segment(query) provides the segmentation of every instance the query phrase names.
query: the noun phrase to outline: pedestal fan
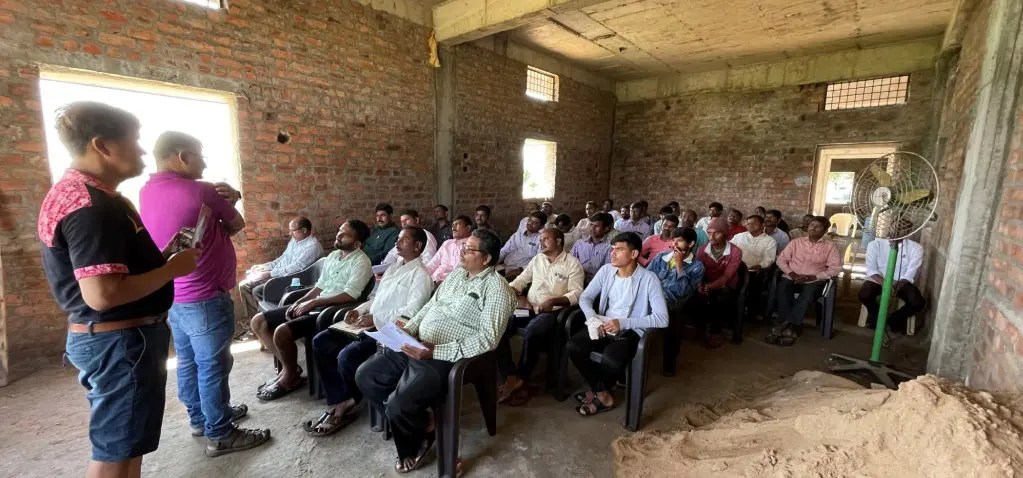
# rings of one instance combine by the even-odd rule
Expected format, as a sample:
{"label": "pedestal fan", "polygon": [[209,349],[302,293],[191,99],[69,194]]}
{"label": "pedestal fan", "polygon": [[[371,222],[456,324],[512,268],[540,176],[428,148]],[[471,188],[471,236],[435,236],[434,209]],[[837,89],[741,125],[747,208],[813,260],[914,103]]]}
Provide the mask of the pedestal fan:
{"label": "pedestal fan", "polygon": [[854,177],[852,210],[865,233],[872,234],[878,239],[887,239],[890,245],[885,272],[871,355],[866,360],[833,353],[828,359],[834,364],[829,368],[833,372],[865,371],[872,374],[882,384],[890,388],[897,388],[893,377],[906,380],[914,377],[891,368],[879,359],[892,293],[900,240],[911,236],[924,227],[935,211],[939,191],[938,178],[932,165],[922,156],[908,152],[894,152],[877,159]]}

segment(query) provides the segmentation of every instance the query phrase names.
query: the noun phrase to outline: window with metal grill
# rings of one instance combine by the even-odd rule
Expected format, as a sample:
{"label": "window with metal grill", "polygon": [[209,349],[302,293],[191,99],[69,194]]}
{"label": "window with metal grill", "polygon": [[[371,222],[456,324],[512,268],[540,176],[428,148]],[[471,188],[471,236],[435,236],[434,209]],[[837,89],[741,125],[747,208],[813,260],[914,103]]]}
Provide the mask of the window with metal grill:
{"label": "window with metal grill", "polygon": [[559,76],[530,66],[527,68],[527,80],[526,95],[531,98],[537,99],[543,101],[552,101],[557,102],[559,94]]}
{"label": "window with metal grill", "polygon": [[853,109],[905,104],[908,97],[909,79],[908,75],[897,76],[828,84],[825,101],[824,110]]}

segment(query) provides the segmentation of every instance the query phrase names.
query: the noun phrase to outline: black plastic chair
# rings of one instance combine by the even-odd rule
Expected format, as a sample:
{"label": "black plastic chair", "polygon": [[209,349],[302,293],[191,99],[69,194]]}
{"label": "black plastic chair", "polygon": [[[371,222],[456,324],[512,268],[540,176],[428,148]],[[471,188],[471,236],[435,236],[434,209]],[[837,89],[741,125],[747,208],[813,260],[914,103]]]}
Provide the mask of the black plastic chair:
{"label": "black plastic chair", "polygon": [[263,298],[259,301],[258,306],[260,312],[265,312],[288,304],[284,304],[284,299],[288,295],[287,290],[290,286],[292,279],[296,278],[300,279],[302,286],[306,291],[319,278],[323,265],[326,260],[326,256],[317,260],[315,263],[303,270],[294,274],[270,279],[265,283],[263,291]]}
{"label": "black plastic chair", "polygon": [[[564,401],[567,397],[560,382],[561,373],[559,373],[561,360],[568,337],[564,336],[564,323],[572,312],[579,310],[578,305],[562,308],[557,317],[557,324],[546,338],[546,346],[545,350],[547,354],[545,385],[545,390],[559,401]],[[525,327],[520,327],[515,330],[515,335],[524,337],[526,332]]]}
{"label": "black plastic chair", "polygon": [[[466,382],[474,385],[488,432],[491,437],[497,434],[496,418],[497,412],[497,376],[496,351],[491,351],[477,357],[462,359],[455,363],[449,373],[447,395],[434,406],[438,476],[443,478],[455,476],[459,445],[459,419],[463,387]],[[370,406],[371,420],[371,430],[382,432],[385,440],[391,439],[391,432],[384,414],[374,406]]]}
{"label": "black plastic chair", "polygon": [[[836,291],[838,283],[838,276],[829,278],[822,293],[815,301],[815,314],[816,316],[815,325],[820,326],[822,335],[825,339],[829,339],[833,338],[833,331],[834,313],[836,297]],[[776,300],[769,302],[769,306],[765,314],[769,318],[776,307]],[[776,283],[781,280],[782,272],[779,270],[775,280]]]}
{"label": "black plastic chair", "polygon": [[[653,328],[646,328],[637,346],[636,352],[626,371],[626,405],[625,428],[634,432],[640,429],[645,391],[649,369],[649,348],[646,344],[659,329]],[[570,395],[568,391],[568,359],[567,342],[561,354],[559,377],[559,386],[564,394],[558,399],[562,401]],[[570,338],[575,331],[582,329],[585,317],[581,308],[570,313],[565,323],[565,336]],[[603,354],[596,352],[591,352],[590,360],[600,364],[603,360]]]}

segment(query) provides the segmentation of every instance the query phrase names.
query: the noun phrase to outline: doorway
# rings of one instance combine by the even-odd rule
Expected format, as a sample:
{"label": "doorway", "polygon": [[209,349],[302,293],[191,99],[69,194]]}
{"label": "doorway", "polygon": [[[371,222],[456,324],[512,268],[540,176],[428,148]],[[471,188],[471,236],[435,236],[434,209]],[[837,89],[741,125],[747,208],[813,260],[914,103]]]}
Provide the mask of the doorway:
{"label": "doorway", "polygon": [[876,159],[898,150],[900,143],[867,143],[861,144],[818,145],[813,184],[811,209],[812,214],[830,217],[835,214],[851,212],[854,177]]}

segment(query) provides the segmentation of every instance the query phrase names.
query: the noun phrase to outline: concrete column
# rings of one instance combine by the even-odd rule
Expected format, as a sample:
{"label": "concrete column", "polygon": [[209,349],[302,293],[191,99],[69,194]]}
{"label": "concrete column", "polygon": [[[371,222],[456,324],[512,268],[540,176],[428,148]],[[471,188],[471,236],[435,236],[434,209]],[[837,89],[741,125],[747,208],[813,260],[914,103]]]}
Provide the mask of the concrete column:
{"label": "concrete column", "polygon": [[436,114],[435,151],[436,177],[436,197],[437,203],[445,205],[454,211],[453,161],[456,118],[456,111],[454,71],[456,56],[451,48],[439,47],[438,51],[441,67],[435,70],[435,110]]}
{"label": "concrete column", "polygon": [[954,380],[966,381],[972,367],[974,336],[979,328],[979,301],[987,263],[990,234],[995,225],[998,206],[997,202],[1010,149],[1010,143],[1016,121],[1014,116],[1020,91],[1021,69],[1023,62],[1023,30],[1021,26],[1023,4],[1013,0],[992,0],[989,14],[986,50],[981,69],[981,77],[974,104],[975,115],[965,158],[961,190],[940,192],[957,195],[955,218],[938,304],[931,304],[937,309],[927,371]]}

